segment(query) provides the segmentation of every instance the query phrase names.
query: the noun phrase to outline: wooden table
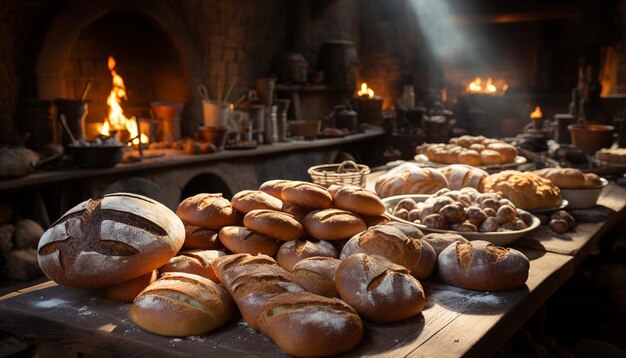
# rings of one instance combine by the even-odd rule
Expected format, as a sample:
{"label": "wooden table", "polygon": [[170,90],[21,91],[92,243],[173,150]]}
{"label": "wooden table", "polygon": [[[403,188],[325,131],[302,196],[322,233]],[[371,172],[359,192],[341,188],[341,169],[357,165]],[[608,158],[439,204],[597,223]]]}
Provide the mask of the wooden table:
{"label": "wooden table", "polygon": [[[156,356],[196,356],[243,357],[248,356],[281,357],[286,355],[261,334],[248,327],[241,319],[204,336],[181,338],[163,337],[149,333],[135,326],[128,317],[129,304],[122,304],[101,299],[92,291],[69,288],[47,282],[40,285],[17,291],[0,298],[0,330],[42,340],[40,357],[56,357],[78,352],[89,355],[130,357],[139,355]],[[492,354],[573,274],[574,265],[571,257],[528,249],[523,252],[531,259],[529,280],[524,288],[500,293],[487,293],[465,290],[439,283],[433,279],[424,281],[428,304],[421,314],[411,319],[388,325],[366,324],[365,334],[361,344],[346,355],[353,356],[370,355],[384,357],[424,356],[435,357],[464,355],[481,356]]]}

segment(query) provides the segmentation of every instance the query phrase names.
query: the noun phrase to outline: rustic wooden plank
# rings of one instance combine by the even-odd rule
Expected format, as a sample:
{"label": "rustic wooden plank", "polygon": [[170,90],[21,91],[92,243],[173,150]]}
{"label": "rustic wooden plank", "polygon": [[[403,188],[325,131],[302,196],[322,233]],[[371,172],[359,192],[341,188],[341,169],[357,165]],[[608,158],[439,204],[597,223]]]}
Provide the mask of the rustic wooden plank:
{"label": "rustic wooden plank", "polygon": [[448,309],[462,313],[453,321],[410,354],[409,357],[434,357],[475,356],[480,357],[489,356],[496,352],[513,334],[574,272],[574,259],[569,256],[526,249],[521,249],[531,260],[529,277],[525,288],[498,293],[479,293],[439,284],[433,287],[435,293],[430,298],[437,304],[446,305]]}

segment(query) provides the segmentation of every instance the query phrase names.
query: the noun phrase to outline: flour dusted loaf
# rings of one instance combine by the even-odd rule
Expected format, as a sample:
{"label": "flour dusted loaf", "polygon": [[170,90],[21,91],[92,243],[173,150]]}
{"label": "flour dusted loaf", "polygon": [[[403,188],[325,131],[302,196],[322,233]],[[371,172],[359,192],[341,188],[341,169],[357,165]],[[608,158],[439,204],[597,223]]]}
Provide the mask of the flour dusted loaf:
{"label": "flour dusted loaf", "polygon": [[130,308],[130,317],[133,323],[146,330],[159,335],[181,337],[187,336],[202,335],[211,331],[227,322],[232,315],[233,307],[227,292],[218,284],[201,276],[183,273],[168,273],[142,291],[134,301]]}
{"label": "flour dusted loaf", "polygon": [[382,256],[358,253],[345,258],[337,269],[335,282],[337,289],[342,299],[351,306],[363,317],[376,323],[388,323],[402,320],[420,314],[426,303],[424,291],[419,281],[412,276],[407,268],[393,263]]}
{"label": "flour dusted loaf", "polygon": [[240,216],[232,206],[229,200],[225,199],[221,193],[201,193],[185,199],[178,206],[176,213],[184,223],[208,229],[217,230],[225,226],[232,225],[237,225],[241,220]]}
{"label": "flour dusted loaf", "polygon": [[423,168],[414,163],[407,162],[390,170],[378,178],[375,184],[375,190],[379,197],[384,198],[397,195],[408,194],[432,194],[443,188],[448,188],[448,181],[442,173],[435,169],[427,168]]}
{"label": "flour dusted loaf", "polygon": [[284,293],[268,300],[260,310],[257,319],[259,323],[260,331],[270,338],[275,344],[288,354],[297,357],[305,357],[328,356],[348,351],[356,346],[360,342],[363,332],[363,323],[355,310],[344,302],[336,298],[329,298],[305,292],[297,293]]}
{"label": "flour dusted loaf", "polygon": [[559,188],[549,180],[530,172],[521,172],[513,170],[507,170],[489,176],[485,181],[484,188],[485,192],[494,192],[511,201],[516,207],[526,210],[530,210],[557,207],[562,204],[562,196]]}
{"label": "flour dusted loaf", "polygon": [[449,246],[440,253],[438,260],[438,270],[441,280],[446,283],[463,288],[480,291],[500,291],[513,289],[523,286],[528,278],[529,260],[524,254],[514,249],[496,246],[487,241],[475,240],[467,243],[459,242]]}
{"label": "flour dusted loaf", "polygon": [[140,195],[128,193],[108,194],[101,199],[90,199],[79,204],[67,212],[46,231],[41,238],[37,249],[39,266],[50,279],[62,285],[86,288],[98,288],[115,285],[138,277],[153,271],[165,263],[179,251],[183,244],[185,236],[185,230],[182,222],[170,209],[151,199]]}

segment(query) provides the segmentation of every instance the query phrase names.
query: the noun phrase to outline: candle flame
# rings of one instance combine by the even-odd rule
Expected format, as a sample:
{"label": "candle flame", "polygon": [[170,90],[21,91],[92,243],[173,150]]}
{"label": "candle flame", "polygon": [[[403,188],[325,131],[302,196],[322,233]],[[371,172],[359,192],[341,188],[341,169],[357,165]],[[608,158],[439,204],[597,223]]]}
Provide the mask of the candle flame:
{"label": "candle flame", "polygon": [[478,93],[493,94],[497,94],[500,92],[504,92],[508,89],[508,85],[506,83],[502,85],[501,90],[499,91],[496,85],[490,76],[485,83],[480,77],[476,77],[474,81],[471,82],[467,85],[466,90],[469,93]]}
{"label": "candle flame", "polygon": [[363,97],[374,98],[375,94],[373,90],[367,86],[367,83],[363,82],[360,89],[357,93],[358,95]]}
{"label": "candle flame", "polygon": [[530,118],[533,119],[538,119],[543,117],[543,115],[541,111],[540,106],[536,106],[534,111],[530,114]]}

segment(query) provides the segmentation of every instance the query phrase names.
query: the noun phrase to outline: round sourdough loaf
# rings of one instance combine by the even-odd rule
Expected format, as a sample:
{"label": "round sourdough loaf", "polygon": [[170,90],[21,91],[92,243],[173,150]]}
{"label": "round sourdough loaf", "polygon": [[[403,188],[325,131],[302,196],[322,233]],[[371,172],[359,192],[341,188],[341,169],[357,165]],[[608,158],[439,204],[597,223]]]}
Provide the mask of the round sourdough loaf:
{"label": "round sourdough loaf", "polygon": [[179,204],[176,213],[184,223],[209,229],[218,230],[224,226],[237,225],[240,220],[240,216],[233,208],[230,202],[223,197],[221,193],[201,193],[185,199]]}
{"label": "round sourdough loaf", "polygon": [[116,285],[103,288],[99,290],[100,294],[105,298],[115,301],[126,302],[133,302],[137,295],[156,280],[158,276],[158,271],[156,270],[136,278]]}
{"label": "round sourdough loaf", "polygon": [[426,303],[424,291],[418,280],[411,276],[407,268],[393,263],[382,256],[358,253],[345,258],[337,268],[335,281],[337,289],[342,299],[352,307],[364,318],[379,323],[386,323],[399,321],[420,314]]}
{"label": "round sourdough loaf", "polygon": [[332,203],[332,198],[327,189],[320,185],[308,182],[294,181],[284,187],[281,192],[281,197],[283,201],[287,202],[308,208],[315,209],[325,209],[330,207]]}
{"label": "round sourdough loaf", "polygon": [[259,209],[261,210],[253,210],[246,214],[243,220],[244,226],[248,229],[282,241],[289,241],[302,237],[304,230],[302,224],[291,215],[280,211],[268,210]]}
{"label": "round sourdough loaf", "polygon": [[449,246],[440,253],[438,260],[438,270],[441,280],[446,283],[463,288],[481,291],[500,291],[512,289],[523,286],[528,278],[529,260],[523,253],[513,249],[496,246],[486,241],[476,240],[465,243],[459,242]]}
{"label": "round sourdough loaf", "polygon": [[98,199],[84,201],[68,211],[47,230],[40,239],[37,252],[39,265],[45,274],[54,281],[62,285],[86,288],[98,288],[115,285],[138,277],[153,271],[165,263],[179,251],[183,244],[185,236],[185,230],[182,222],[170,209],[151,199],[140,195],[128,193],[113,193]]}
{"label": "round sourdough loaf", "polygon": [[307,357],[328,356],[348,351],[356,346],[360,342],[363,332],[363,324],[355,310],[344,302],[336,298],[329,298],[306,292],[281,294],[267,301],[259,311],[257,319],[260,331],[270,338],[275,344],[288,354],[297,357]]}
{"label": "round sourdough loaf", "polygon": [[245,214],[253,210],[260,209],[264,209],[280,211],[282,209],[283,203],[281,200],[265,192],[258,190],[244,190],[235,194],[231,200],[232,207],[241,213]]}
{"label": "round sourdough loaf", "polygon": [[286,270],[291,272],[295,264],[301,260],[310,257],[321,256],[335,258],[339,257],[339,253],[333,245],[325,241],[310,241],[302,239],[285,242],[279,249],[276,255],[276,260],[278,264]]}
{"label": "round sourdough loaf", "polygon": [[307,291],[316,294],[327,297],[340,297],[335,285],[335,277],[337,268],[342,261],[331,257],[311,257],[302,260],[295,264],[292,270],[293,280],[300,285]]}
{"label": "round sourdough loaf", "polygon": [[325,209],[312,212],[305,216],[302,221],[305,229],[314,238],[320,240],[340,240],[348,238],[366,229],[365,223],[358,215],[348,211],[337,209]]}
{"label": "round sourdough loaf", "polygon": [[130,317],[133,322],[143,329],[159,335],[182,337],[187,336],[202,335],[211,331],[227,322],[231,316],[233,311],[232,303],[228,294],[219,284],[197,275],[182,273],[168,273],[149,286],[138,295],[130,307]]}
{"label": "round sourdough loaf", "polygon": [[432,272],[436,264],[437,257],[433,248],[427,243],[420,239],[412,239],[405,235],[401,230],[389,225],[379,225],[371,227],[364,231],[352,237],[343,248],[341,252],[340,258],[344,259],[356,253],[365,253],[371,255],[379,255],[384,257],[397,264],[408,268],[413,276],[420,279],[428,277]]}
{"label": "round sourdough loaf", "polygon": [[204,250],[223,250],[223,246],[218,238],[218,231],[188,224],[184,224],[185,228],[185,240],[182,249],[187,250],[199,249]]}
{"label": "round sourdough loaf", "polygon": [[333,201],[335,207],[353,212],[362,215],[373,216],[382,215],[385,211],[385,207],[380,198],[375,193],[355,185],[347,185],[343,186],[333,185],[327,189],[331,194]]}
{"label": "round sourdough loaf", "polygon": [[262,254],[274,257],[280,246],[280,242],[275,239],[265,235],[249,230],[244,227],[234,226],[225,226],[219,232],[219,239],[227,249],[234,253],[248,253],[253,255]]}
{"label": "round sourdough loaf", "polygon": [[220,282],[213,270],[211,264],[213,260],[225,255],[225,252],[214,250],[193,250],[181,252],[176,256],[172,258],[165,264],[159,268],[159,273],[162,275],[169,272],[180,272],[198,275],[209,279],[215,282]]}

